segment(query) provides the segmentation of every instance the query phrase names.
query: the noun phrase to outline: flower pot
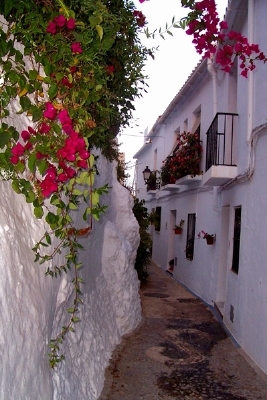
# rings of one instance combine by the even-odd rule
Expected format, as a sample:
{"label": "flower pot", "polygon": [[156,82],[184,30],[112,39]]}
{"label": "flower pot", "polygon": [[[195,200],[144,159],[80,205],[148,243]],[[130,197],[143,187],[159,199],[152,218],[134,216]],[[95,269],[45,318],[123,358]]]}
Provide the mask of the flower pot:
{"label": "flower pot", "polygon": [[207,235],[206,238],[207,245],[213,245],[215,240],[215,238],[213,236]]}
{"label": "flower pot", "polygon": [[174,228],[175,235],[176,234],[181,234],[182,230],[182,228],[178,227],[179,228]]}

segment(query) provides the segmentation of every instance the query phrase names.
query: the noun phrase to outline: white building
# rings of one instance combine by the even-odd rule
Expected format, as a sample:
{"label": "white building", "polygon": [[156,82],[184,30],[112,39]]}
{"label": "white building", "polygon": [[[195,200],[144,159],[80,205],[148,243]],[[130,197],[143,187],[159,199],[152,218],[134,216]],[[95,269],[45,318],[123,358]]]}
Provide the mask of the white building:
{"label": "white building", "polygon": [[[164,269],[169,269],[170,260],[174,261],[173,273],[174,277],[207,303],[221,311],[224,324],[250,359],[254,361],[263,372],[267,373],[267,238],[267,218],[266,214],[267,194],[267,65],[257,61],[256,68],[247,79],[239,75],[238,59],[230,75],[217,69],[205,58],[196,68],[164,112],[156,121],[147,138],[149,143],[142,146],[135,156],[137,160],[137,197],[145,199],[148,210],[155,209],[160,217],[160,228],[151,228],[153,239],[152,259]],[[165,158],[174,154],[177,136],[184,131],[196,132],[198,128],[203,149],[200,170],[204,172],[192,178],[189,173],[173,184],[147,191],[142,172],[147,165],[152,170],[159,171]],[[240,32],[249,39],[249,43],[258,43],[262,52],[267,53],[266,27],[267,5],[265,0],[230,0],[226,16],[229,28]],[[216,240],[213,245],[208,245],[199,234],[203,231],[213,235]],[[185,219],[182,234],[175,235],[173,228]]]}

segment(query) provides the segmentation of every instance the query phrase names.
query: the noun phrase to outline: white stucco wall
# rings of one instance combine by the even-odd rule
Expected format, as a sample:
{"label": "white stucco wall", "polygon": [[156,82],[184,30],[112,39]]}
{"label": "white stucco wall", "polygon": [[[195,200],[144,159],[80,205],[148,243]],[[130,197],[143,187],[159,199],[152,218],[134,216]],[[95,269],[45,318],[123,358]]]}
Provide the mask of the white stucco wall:
{"label": "white stucco wall", "polygon": [[100,158],[98,184],[108,183],[112,188],[103,200],[109,207],[106,214],[99,222],[94,224],[93,233],[87,238],[82,239],[84,250],[80,251],[79,260],[85,264],[80,274],[84,280],[81,310],[80,314],[81,322],[75,325],[76,333],[71,333],[64,342],[63,349],[66,359],[54,372],[50,369],[47,356],[49,340],[59,331],[67,316],[65,309],[72,294],[71,273],[58,279],[43,276],[46,268],[34,263],[31,249],[45,228],[45,224],[35,219],[32,215],[31,205],[26,204],[23,197],[14,193],[7,182],[0,182],[1,189],[0,204],[0,263],[1,273],[0,288],[1,318],[0,329],[0,350],[1,354],[0,399],[47,400],[92,400],[97,399],[103,386],[104,372],[116,344],[120,342],[122,335],[134,329],[140,321],[141,311],[138,291],[139,283],[134,267],[134,260],[139,241],[139,227],[131,211],[132,200],[127,190],[117,182],[115,168],[105,158]]}
{"label": "white stucco wall", "polygon": [[[101,203],[108,206],[106,214],[102,216],[99,222],[93,221],[93,232],[87,237],[81,238],[81,243],[84,247],[79,253],[79,262],[83,262],[83,267],[79,270],[84,282],[82,286],[82,302],[79,314],[81,321],[75,325],[75,333],[68,334],[62,346],[62,351],[66,358],[54,371],[50,368],[47,354],[49,350],[48,345],[51,339],[56,337],[68,320],[67,308],[72,306],[73,286],[71,282],[73,277],[71,272],[57,279],[43,276],[49,264],[37,265],[34,261],[34,255],[31,249],[49,227],[42,221],[34,219],[32,205],[25,203],[24,196],[15,194],[7,181],[0,181],[0,267],[1,271],[0,288],[0,352],[1,356],[0,393],[0,400],[94,400],[99,397],[104,383],[104,372],[113,351],[123,335],[133,330],[141,321],[141,307],[139,295],[139,283],[134,266],[136,253],[139,243],[139,226],[132,212],[133,198],[129,193],[117,180],[115,163],[110,163],[101,154],[97,161],[98,174],[96,178],[95,186],[100,187],[108,183],[110,193],[101,197]],[[14,102],[10,110],[11,114],[8,120],[20,132],[31,124],[31,120],[22,115],[15,114],[21,108]],[[73,218],[79,228],[85,225],[81,212],[73,212]],[[58,257],[58,264],[62,263]]]}

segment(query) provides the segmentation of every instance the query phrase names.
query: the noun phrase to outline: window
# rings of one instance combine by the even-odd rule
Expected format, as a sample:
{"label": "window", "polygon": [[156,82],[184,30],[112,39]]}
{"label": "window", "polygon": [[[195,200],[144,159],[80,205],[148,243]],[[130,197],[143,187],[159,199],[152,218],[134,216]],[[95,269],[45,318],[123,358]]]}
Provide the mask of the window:
{"label": "window", "polygon": [[160,231],[161,225],[161,207],[156,207],[156,216],[155,231]]}
{"label": "window", "polygon": [[239,268],[239,264],[240,244],[241,224],[241,207],[237,207],[236,209],[235,207],[234,224],[234,229],[233,246],[233,250],[232,267],[232,271],[233,271],[237,274],[238,274]]}
{"label": "window", "polygon": [[196,215],[195,213],[193,214],[188,214],[187,234],[186,249],[186,258],[190,260],[193,260],[194,251],[195,231]]}

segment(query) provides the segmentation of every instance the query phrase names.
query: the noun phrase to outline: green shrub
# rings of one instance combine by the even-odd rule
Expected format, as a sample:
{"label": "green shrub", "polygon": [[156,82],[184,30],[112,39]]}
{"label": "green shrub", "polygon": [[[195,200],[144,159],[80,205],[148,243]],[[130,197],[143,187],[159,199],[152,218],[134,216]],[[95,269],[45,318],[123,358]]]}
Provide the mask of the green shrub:
{"label": "green shrub", "polygon": [[146,207],[144,207],[145,201],[135,198],[134,201],[133,211],[136,218],[139,224],[140,244],[138,248],[137,253],[135,264],[135,268],[138,274],[138,277],[141,282],[146,280],[149,276],[148,272],[148,268],[150,261],[150,254],[152,243],[151,237],[147,231],[149,224],[149,215]]}

